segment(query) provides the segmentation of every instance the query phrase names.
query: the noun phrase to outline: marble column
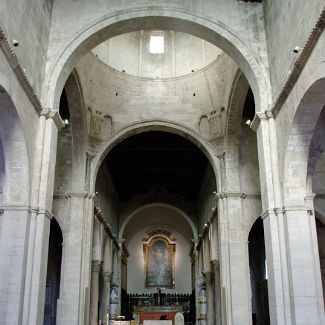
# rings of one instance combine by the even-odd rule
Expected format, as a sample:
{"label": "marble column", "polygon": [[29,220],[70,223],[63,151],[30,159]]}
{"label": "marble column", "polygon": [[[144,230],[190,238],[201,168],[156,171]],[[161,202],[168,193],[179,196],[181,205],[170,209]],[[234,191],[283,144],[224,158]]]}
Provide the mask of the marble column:
{"label": "marble column", "polygon": [[198,325],[199,319],[199,313],[200,315],[199,308],[199,263],[199,254],[197,248],[197,244],[195,241],[192,254],[192,264],[194,264],[194,274],[191,275],[194,276],[194,282],[193,280],[194,286],[194,288],[191,288],[195,290],[195,297],[196,317],[196,321]]}
{"label": "marble column", "polygon": [[102,313],[101,318],[104,322],[104,324],[107,324],[109,320],[108,318],[109,313],[110,297],[110,292],[111,272],[102,272],[103,280],[104,284],[103,285],[103,309]]}
{"label": "marble column", "polygon": [[220,262],[215,260],[216,261],[212,261],[214,275],[215,283],[215,313],[216,325],[221,325],[221,293],[220,274]]}
{"label": "marble column", "polygon": [[101,261],[97,260],[93,260],[92,262],[91,273],[91,278],[90,299],[90,325],[97,325],[98,323],[98,310],[99,290],[99,274],[101,267]]}
{"label": "marble column", "polygon": [[212,272],[205,272],[206,287],[207,301],[207,325],[213,325],[214,313],[213,299],[212,280]]}

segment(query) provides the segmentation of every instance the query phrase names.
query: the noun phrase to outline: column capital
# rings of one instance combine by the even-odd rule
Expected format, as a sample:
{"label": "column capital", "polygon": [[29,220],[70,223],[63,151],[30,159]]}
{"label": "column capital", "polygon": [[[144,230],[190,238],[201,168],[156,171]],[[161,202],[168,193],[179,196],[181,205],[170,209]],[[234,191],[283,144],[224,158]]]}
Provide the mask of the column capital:
{"label": "column capital", "polygon": [[65,193],[65,197],[68,198],[76,197],[83,198],[89,197],[93,194],[89,194],[89,193],[85,191],[80,191],[82,192],[67,192]]}
{"label": "column capital", "polygon": [[203,272],[202,272],[204,275],[206,279],[207,280],[211,279],[213,273],[212,270],[203,270]]}
{"label": "column capital", "polygon": [[109,272],[106,271],[102,272],[102,275],[104,282],[110,282],[112,274],[112,272]]}
{"label": "column capital", "polygon": [[92,260],[91,270],[94,274],[94,272],[98,272],[100,271],[102,262],[99,260]]}
{"label": "column capital", "polygon": [[220,199],[232,197],[235,198],[235,197],[243,199],[246,198],[247,194],[242,192],[238,192],[224,191],[225,192],[220,192],[216,193],[216,196]]}
{"label": "column capital", "polygon": [[47,115],[46,116],[47,119],[52,119],[56,126],[57,126],[58,130],[61,130],[65,125],[58,111],[49,111]]}
{"label": "column capital", "polygon": [[274,113],[270,110],[264,110],[266,111],[258,112],[256,113],[250,125],[250,128],[254,131],[256,132],[258,128],[261,121],[268,121],[266,120],[273,118],[274,120],[275,116]]}
{"label": "column capital", "polygon": [[212,260],[212,264],[214,272],[221,270],[220,269],[220,261],[218,260]]}

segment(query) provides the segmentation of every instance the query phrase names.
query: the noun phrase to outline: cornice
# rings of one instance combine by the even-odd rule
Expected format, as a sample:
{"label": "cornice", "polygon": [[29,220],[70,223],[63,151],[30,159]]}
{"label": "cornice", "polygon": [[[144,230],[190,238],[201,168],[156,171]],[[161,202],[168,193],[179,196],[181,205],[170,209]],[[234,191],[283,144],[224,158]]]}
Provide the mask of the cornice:
{"label": "cornice", "polygon": [[[308,37],[306,42],[295,62],[292,69],[287,78],[280,92],[271,108],[269,110],[275,118],[278,114],[300,76],[302,71],[304,68],[321,35],[323,33],[325,26],[325,7],[324,7],[316,23]],[[260,113],[256,113],[254,117],[250,126],[252,130],[257,131],[261,118]]]}
{"label": "cornice", "polygon": [[304,46],[300,53],[300,54],[294,64],[293,68],[290,73],[285,84],[279,94],[272,109],[273,114],[276,116],[279,112],[299,77],[309,58],[321,35],[324,30],[325,24],[325,7],[324,7]]}
{"label": "cornice", "polygon": [[112,230],[110,226],[103,217],[100,212],[101,211],[96,208],[95,209],[95,215],[97,219],[103,226],[104,230],[108,236],[112,239],[113,243],[117,249],[118,247],[119,249],[119,243],[116,238],[116,237],[112,232]]}
{"label": "cornice", "polygon": [[26,75],[24,70],[20,64],[17,56],[14,52],[8,39],[0,25],[0,47],[9,64],[16,76],[21,86],[38,114],[40,114],[43,109],[41,103],[32,86]]}
{"label": "cornice", "polygon": [[57,111],[52,111],[49,109],[42,107],[40,100],[27,77],[27,76],[18,59],[18,58],[13,49],[10,42],[1,26],[0,27],[0,47],[8,63],[15,74],[19,83],[20,84],[35,110],[39,116],[46,116],[47,119],[51,118],[54,122],[59,130],[64,127],[64,123]]}

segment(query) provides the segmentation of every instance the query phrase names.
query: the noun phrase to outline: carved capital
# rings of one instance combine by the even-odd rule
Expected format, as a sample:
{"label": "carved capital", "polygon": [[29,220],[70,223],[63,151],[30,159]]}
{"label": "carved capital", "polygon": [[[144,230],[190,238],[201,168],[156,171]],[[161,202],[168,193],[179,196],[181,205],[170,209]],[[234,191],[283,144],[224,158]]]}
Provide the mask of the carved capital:
{"label": "carved capital", "polygon": [[47,119],[52,119],[56,126],[57,126],[58,130],[62,130],[60,129],[63,128],[65,124],[64,123],[61,117],[57,111],[49,111],[47,115]]}
{"label": "carved capital", "polygon": [[220,261],[218,260],[212,260],[212,264],[214,272],[216,272],[220,270]]}
{"label": "carved capital", "polygon": [[261,121],[267,121],[268,119],[275,118],[275,117],[274,113],[270,110],[266,110],[262,112],[257,112],[254,117],[250,125],[250,128],[254,131],[256,132],[258,128]]}
{"label": "carved capital", "polygon": [[98,260],[93,260],[92,262],[91,269],[92,273],[98,272],[100,271],[102,262]]}
{"label": "carved capital", "polygon": [[102,275],[104,282],[109,283],[110,283],[111,280],[112,272],[102,272]]}

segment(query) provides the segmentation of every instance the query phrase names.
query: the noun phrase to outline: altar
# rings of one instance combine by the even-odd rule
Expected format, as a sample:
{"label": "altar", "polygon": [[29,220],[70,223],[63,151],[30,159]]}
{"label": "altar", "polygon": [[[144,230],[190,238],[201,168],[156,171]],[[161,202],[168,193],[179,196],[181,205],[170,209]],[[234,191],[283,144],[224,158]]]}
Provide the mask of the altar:
{"label": "altar", "polygon": [[167,321],[171,321],[171,325],[175,325],[175,321],[174,323],[176,313],[183,313],[182,306],[178,305],[173,305],[175,306],[135,306],[133,311],[134,317],[135,315],[137,319],[139,324],[145,324],[144,321],[160,321],[158,320]]}
{"label": "altar", "polygon": [[172,325],[172,321],[168,320],[144,320],[144,321],[143,325]]}

